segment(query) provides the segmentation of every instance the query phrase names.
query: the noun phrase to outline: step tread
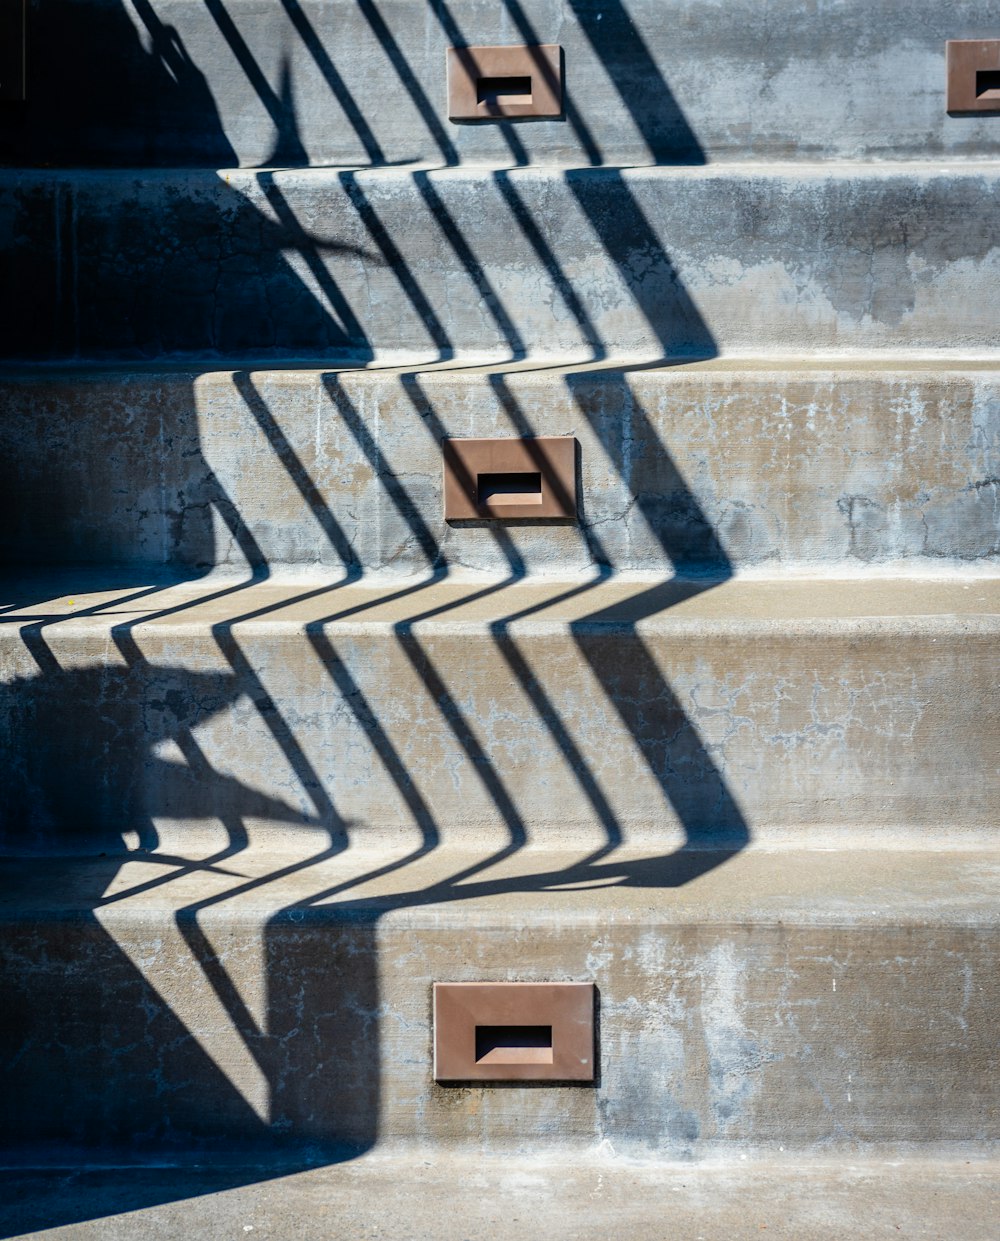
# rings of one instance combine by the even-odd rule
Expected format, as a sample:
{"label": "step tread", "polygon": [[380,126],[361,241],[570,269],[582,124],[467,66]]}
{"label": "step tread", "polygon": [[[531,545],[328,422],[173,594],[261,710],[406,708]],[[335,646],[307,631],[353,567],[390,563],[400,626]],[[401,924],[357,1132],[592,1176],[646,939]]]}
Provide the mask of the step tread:
{"label": "step tread", "polygon": [[549,1153],[515,1157],[457,1156],[421,1148],[408,1157],[374,1154],[290,1175],[261,1170],[148,1168],[0,1172],[0,1232],[8,1237],[21,1230],[41,1237],[121,1239],[185,1236],[246,1237],[254,1241],[349,1236],[404,1241],[432,1237],[441,1241],[516,1241],[540,1235],[585,1241],[624,1236],[661,1241],[667,1223],[672,1241],[707,1241],[711,1238],[834,1241],[856,1236],[873,1239],[962,1237],[964,1241],[994,1241],[1000,1202],[1000,1160],[966,1151],[946,1158],[869,1156],[839,1159],[809,1159],[776,1153],[771,1159],[699,1164],[635,1164],[609,1157],[567,1157]]}
{"label": "step tread", "polygon": [[861,575],[846,577],[790,575],[772,579],[749,575],[718,581],[633,574],[570,580],[540,576],[515,579],[456,573],[447,577],[397,578],[377,575],[361,580],[275,577],[261,581],[219,576],[166,584],[125,571],[62,570],[50,573],[9,576],[0,587],[0,622],[11,640],[20,626],[42,626],[47,640],[56,641],[118,629],[136,631],[297,630],[334,626],[343,631],[394,631],[402,628],[481,630],[499,626],[513,632],[577,630],[584,626],[697,633],[822,632],[831,628],[911,632],[932,630],[993,633],[1000,629],[1000,574],[947,573],[934,577]]}
{"label": "step tread", "polygon": [[542,162],[522,164],[509,160],[476,160],[447,165],[438,160],[401,161],[386,166],[363,163],[213,167],[195,164],[158,165],[39,167],[27,164],[0,166],[0,185],[30,182],[87,184],[149,182],[224,182],[235,189],[257,187],[263,177],[283,185],[350,178],[368,183],[404,181],[422,173],[436,181],[477,181],[499,174],[514,181],[559,179],[568,176],[610,180],[652,177],[669,181],[775,179],[804,180],[868,180],[988,178],[1000,175],[1000,159],[994,154],[984,155],[872,160],[840,158],[822,160],[767,158],[745,160],[729,158],[700,164],[640,162],[624,163]]}
{"label": "step tread", "polygon": [[597,360],[575,356],[542,355],[513,361],[488,357],[441,361],[422,354],[382,354],[378,360],[368,361],[327,351],[319,355],[292,356],[188,354],[145,361],[125,356],[94,359],[0,360],[0,381],[6,383],[52,384],[163,379],[189,380],[204,375],[228,376],[256,372],[274,376],[296,374],[307,376],[342,374],[374,383],[406,377],[439,384],[459,383],[503,375],[560,383],[569,375],[614,376],[621,374],[654,375],[660,380],[735,375],[750,382],[779,375],[834,376],[841,383],[855,377],[972,374],[1000,372],[1000,352],[921,348],[912,350],[896,349],[799,352],[787,355],[779,350],[728,351],[714,357],[638,358],[633,355],[610,356]]}
{"label": "step tread", "polygon": [[1000,929],[1000,849],[747,848],[741,852],[620,848],[600,852],[527,846],[512,852],[445,846],[419,853],[402,844],[334,850],[319,832],[285,835],[284,847],[251,846],[225,857],[200,850],[185,857],[140,853],[115,857],[6,859],[0,884],[0,923],[97,917],[102,924],[197,918],[199,923],[255,925],[276,920],[289,922],[388,919],[393,927],[450,928],[460,932],[494,926],[558,928],[623,925],[688,926],[949,927]]}

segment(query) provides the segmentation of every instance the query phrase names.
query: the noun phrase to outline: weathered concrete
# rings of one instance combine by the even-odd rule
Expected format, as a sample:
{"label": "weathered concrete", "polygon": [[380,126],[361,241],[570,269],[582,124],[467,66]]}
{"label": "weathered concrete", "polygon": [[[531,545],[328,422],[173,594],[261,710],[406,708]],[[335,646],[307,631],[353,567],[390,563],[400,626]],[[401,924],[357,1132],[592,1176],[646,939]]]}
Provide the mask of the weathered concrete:
{"label": "weathered concrete", "polygon": [[0,1206],[0,1227],[52,1239],[126,1241],[196,1236],[260,1238],[264,1241],[325,1241],[331,1234],[373,1241],[411,1241],[430,1237],[444,1241],[522,1241],[525,1236],[543,1235],[570,1241],[607,1241],[624,1233],[638,1241],[662,1241],[666,1227],[673,1241],[759,1241],[763,1235],[775,1241],[838,1241],[859,1235],[877,1241],[934,1241],[953,1235],[968,1241],[993,1241],[1000,1188],[997,1160],[961,1157],[895,1159],[882,1157],[848,1163],[780,1156],[767,1163],[728,1163],[709,1167],[684,1164],[645,1166],[612,1159],[546,1158],[485,1160],[436,1154],[389,1162],[372,1157],[298,1175],[263,1179],[253,1170],[129,1170],[3,1174],[6,1206]]}
{"label": "weathered concrete", "polygon": [[[0,1099],[0,1134],[18,1159],[44,1142],[57,1160],[60,1145],[148,1152],[246,1145],[301,1159],[304,1143],[524,1152],[610,1142],[617,1151],[655,1157],[701,1157],[737,1143],[795,1150],[883,1143],[996,1142],[1000,1137],[996,1032],[999,865],[995,853],[793,852],[646,856],[618,849],[598,860],[525,848],[508,857],[441,849],[416,857],[402,849],[338,852],[316,838],[279,853],[248,847],[228,855],[11,863],[5,869],[0,916],[5,1004],[0,1026],[5,1054],[18,1065]],[[592,980],[599,990],[599,1078],[593,1086],[438,1086],[431,1078],[430,984],[442,980]]]}
{"label": "weathered concrete", "polygon": [[127,831],[149,844],[201,820],[215,821],[222,836],[239,835],[251,821],[378,833],[415,845],[448,838],[565,841],[597,847],[618,838],[742,846],[750,836],[827,843],[835,832],[938,842],[995,831],[1000,751],[997,710],[1000,578],[731,581],[392,581],[386,584],[214,582],[91,594],[80,577],[61,596],[45,578],[24,582],[2,615],[3,727],[14,743],[0,795],[7,848],[113,850]]}
{"label": "weathered concrete", "polygon": [[548,1157],[484,1159],[425,1152],[409,1160],[369,1158],[284,1177],[254,1169],[138,1169],[0,1173],[6,1203],[0,1205],[0,1228],[52,1239],[119,1241],[174,1239],[179,1236],[248,1237],[271,1241],[324,1241],[332,1235],[383,1241],[435,1238],[444,1241],[522,1241],[525,1236],[543,1235],[568,1241],[607,1241],[624,1233],[638,1241],[662,1241],[666,1227],[673,1241],[759,1241],[762,1235],[777,1241],[838,1241],[859,1235],[877,1241],[934,1241],[954,1235],[966,1241],[995,1241],[994,1219],[1000,1200],[1000,1169],[996,1160],[963,1156],[888,1158],[883,1155],[849,1162],[776,1156],[771,1162],[643,1165],[610,1158]]}
{"label": "weathered concrete", "polygon": [[[0,602],[0,850],[8,853],[0,880],[0,1136],[15,1161],[228,1159],[213,1180],[101,1182],[0,1211],[9,1228],[44,1228],[384,1147],[396,1157],[283,1183],[267,1227],[301,1237],[332,1201],[341,1231],[441,1235],[585,1235],[745,1235],[976,1235],[995,1219],[995,1175],[915,1164],[895,1184],[840,1168],[805,1200],[781,1163],[787,1154],[981,1151],[1000,1141],[997,1046],[1000,537],[998,438],[1000,119],[944,116],[944,39],[998,33],[984,1],[792,4],[792,0],[467,0],[38,0],[30,6],[28,102],[0,115],[0,281],[8,306],[0,432],[0,562],[88,562],[89,570],[6,577]],[[444,1088],[430,1081],[430,983],[488,978],[593,980],[600,990],[600,1080],[584,1089]],[[582,523],[539,527],[441,523],[439,466],[444,435],[573,434],[581,444]],[[443,120],[445,44],[538,39],[566,48],[567,117],[545,124],[452,125]],[[741,1155],[767,1150],[757,1182],[718,1169],[690,1194],[661,1161]],[[520,1185],[531,1216],[500,1211],[477,1161],[487,1152],[533,1160],[501,1173],[499,1201]],[[224,1199],[212,1197],[180,1232],[238,1230]],[[611,1148],[662,1163],[614,1181],[592,1162]],[[179,1208],[120,1221],[120,1235],[178,1232]],[[573,1232],[572,1193],[588,1195],[585,1225]]]}
{"label": "weathered concrete", "polygon": [[225,355],[423,358],[553,356],[577,359],[711,356],[728,350],[802,352],[945,348],[960,352],[995,350],[1000,342],[996,298],[1000,261],[995,212],[1000,176],[993,163],[964,169],[900,165],[723,165],[698,169],[317,169],[279,172],[6,172],[0,179],[0,277],[16,310],[1,345],[7,357]]}
{"label": "weathered concrete", "polygon": [[[216,565],[410,573],[461,567],[496,573],[574,574],[594,570],[725,573],[750,566],[832,571],[875,564],[926,570],[950,564],[999,563],[1000,533],[1000,367],[993,364],[889,359],[818,364],[724,361],[656,369],[554,368],[311,371],[37,370],[6,377],[0,395],[0,558],[8,563],[117,563],[196,574]],[[514,434],[574,435],[580,446],[580,524],[448,525],[443,521],[441,439]]]}
{"label": "weathered concrete", "polygon": [[[0,143],[6,162],[178,164],[375,163],[423,160],[498,163],[666,163],[735,158],[981,158],[1000,154],[1000,130],[994,118],[949,118],[945,112],[944,40],[997,35],[996,10],[985,0],[954,0],[945,12],[932,0],[840,0],[835,4],[705,0],[472,0],[438,5],[422,0],[228,0],[225,5],[192,0],[160,0],[134,5],[118,0],[41,0],[31,6],[27,108],[2,114]],[[445,47],[460,43],[559,42],[565,50],[569,107],[565,121],[539,124],[473,126],[450,124],[445,107]],[[113,62],[114,74],[94,75],[94,63]]]}

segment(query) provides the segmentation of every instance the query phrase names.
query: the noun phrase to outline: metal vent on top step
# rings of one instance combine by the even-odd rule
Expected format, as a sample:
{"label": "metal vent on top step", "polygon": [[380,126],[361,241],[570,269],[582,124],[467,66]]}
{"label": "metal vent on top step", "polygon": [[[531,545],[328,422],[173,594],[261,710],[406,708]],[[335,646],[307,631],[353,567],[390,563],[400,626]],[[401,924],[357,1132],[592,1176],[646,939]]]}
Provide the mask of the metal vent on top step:
{"label": "metal vent on top step", "polygon": [[448,98],[448,115],[451,120],[478,120],[532,118],[559,118],[562,113],[562,53],[559,45],[518,45],[509,46],[449,48],[447,54]]}

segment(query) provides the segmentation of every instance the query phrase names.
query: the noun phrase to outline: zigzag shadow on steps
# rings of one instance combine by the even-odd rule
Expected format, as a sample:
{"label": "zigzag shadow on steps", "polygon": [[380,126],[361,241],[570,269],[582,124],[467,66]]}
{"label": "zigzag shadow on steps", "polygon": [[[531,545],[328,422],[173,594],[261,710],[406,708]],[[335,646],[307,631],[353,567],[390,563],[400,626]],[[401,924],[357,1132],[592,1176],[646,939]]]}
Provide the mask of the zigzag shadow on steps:
{"label": "zigzag shadow on steps", "polygon": [[[4,802],[8,844],[97,854],[81,923],[68,922],[40,960],[34,928],[9,957],[11,1002],[0,1025],[5,1051],[21,1065],[4,1097],[3,1127],[22,1126],[21,1146],[57,1159],[64,1149],[129,1159],[201,1155],[217,1167],[203,1193],[357,1153],[378,1138],[379,1066],[377,926],[387,909],[612,880],[666,890],[730,859],[750,834],[697,732],[636,631],[598,612],[572,629],[577,646],[687,833],[687,845],[660,857],[616,864],[623,829],[544,687],[525,665],[503,617],[492,626],[493,640],[604,827],[606,842],[594,855],[565,870],[500,882],[475,875],[523,848],[528,832],[502,767],[477,739],[474,726],[413,627],[426,616],[418,589],[395,638],[507,826],[509,842],[492,857],[443,881],[375,904],[351,896],[370,873],[334,893],[333,913],[352,927],[351,954],[366,935],[369,973],[333,995],[329,979],[359,976],[339,967],[335,943],[325,973],[316,974],[294,916],[332,897],[322,890],[274,915],[265,933],[266,1016],[255,1019],[198,919],[202,914],[283,876],[270,874],[179,910],[173,922],[192,963],[266,1084],[266,1108],[246,1099],[108,927],[126,831],[154,850],[159,820],[208,817],[222,822],[227,844],[208,859],[164,859],[163,885],[194,870],[238,868],[249,818],[324,833],[325,844],[302,868],[342,851],[353,827],[338,814],[332,792],[311,766],[282,705],[267,692],[235,635],[240,609],[213,635],[229,671],[207,672],[145,662],[128,621],[115,625],[114,667],[62,668],[43,637],[58,618],[22,622],[22,641],[35,658],[38,674],[8,683],[2,708],[17,746]],[[252,238],[254,260],[225,287],[214,324],[190,316],[189,290],[175,299],[174,326],[225,350],[257,347],[287,329],[289,343],[366,354],[364,325],[325,274],[320,253],[272,181],[265,185],[278,223],[227,193],[203,210],[182,204],[171,226],[182,242],[217,238],[225,215],[227,235]],[[619,172],[568,177],[573,194],[666,353],[713,354],[715,341]],[[259,582],[271,571],[259,540],[201,454],[193,400],[169,428],[168,450],[184,458],[168,571],[193,580],[208,571],[218,551],[213,509]],[[165,100],[205,131],[205,114],[215,109],[204,79],[147,3],[135,5],[153,38],[147,54],[123,12],[109,9],[101,52],[129,65],[137,98],[154,110]],[[241,697],[251,700],[313,806],[306,813],[215,770],[195,739],[196,726],[224,716]],[[440,847],[440,827],[384,726],[335,649],[335,612],[306,633],[313,649],[400,793],[421,833],[421,846],[396,869]],[[642,49],[621,5],[612,5],[614,64],[623,95],[656,158],[681,163],[704,159],[668,88],[640,97],[625,70]],[[639,501],[675,566],[707,563],[711,572],[690,590],[708,589],[731,571],[727,558],[664,449],[657,465],[675,500],[672,517],[651,491]],[[350,580],[361,575],[332,497],[322,495],[260,396],[244,381],[240,390],[250,415],[299,491]],[[515,358],[527,350],[472,245],[427,177],[416,183],[473,296],[482,300]],[[386,469],[361,416],[331,382],[341,422],[379,478],[390,503],[426,554],[435,582],[448,574],[447,558],[402,481]],[[87,471],[49,461],[45,496],[18,508],[7,560],[30,534],[56,554]],[[608,353],[546,235],[508,177],[494,176],[513,218],[597,359]],[[360,258],[392,265],[407,300],[423,315],[442,359],[453,349],[448,332],[350,175],[344,174],[350,200],[373,242]],[[217,21],[275,123],[277,161],[301,163],[291,91],[272,89],[254,65],[230,12],[213,0]],[[64,1187],[8,1213],[4,1227],[19,1232],[65,1224],[109,1209],[107,1196],[66,1196]],[[90,1015],[107,1004],[142,1017],[142,1033],[105,1023],[99,1040],[76,1043]],[[132,751],[135,784],[109,785],[103,759],[109,736]],[[66,312],[53,341],[54,352],[84,348],[91,326]],[[411,376],[402,383],[439,442],[446,436],[446,421]],[[163,1184],[115,1194],[113,1210],[131,1210],[173,1197]],[[508,560],[507,586],[525,575],[511,532],[499,526],[491,532]],[[319,283],[336,319],[303,284],[282,255],[294,249]],[[232,161],[220,122],[200,154],[209,165]],[[357,128],[365,125],[330,60],[329,84]],[[516,435],[537,433],[508,389],[503,404]],[[231,1134],[250,1171],[218,1161],[219,1142]],[[161,1099],[158,1122],[137,1130],[138,1099]],[[99,93],[79,115],[80,127],[98,124],[109,100]],[[44,221],[35,225],[35,259],[55,253]],[[595,529],[584,529],[596,565],[611,564]],[[122,288],[113,281],[102,291],[111,323]],[[526,163],[514,126],[503,127],[515,163]],[[159,334],[152,351],[184,347],[186,337]],[[400,78],[415,83],[397,46],[389,59]],[[105,1083],[125,1060],[125,1088],[109,1093]],[[445,131],[434,118],[444,162],[454,162]],[[447,30],[458,31],[446,5],[435,5]],[[648,615],[667,606],[662,593],[647,599]],[[512,17],[531,32],[525,12],[511,1]],[[183,762],[162,757],[167,741],[179,748]],[[625,476],[619,443],[604,443]],[[595,10],[574,4],[590,32]],[[285,312],[278,323],[271,304],[276,289]],[[568,123],[583,124],[569,99]],[[112,234],[95,245],[115,248]],[[699,527],[698,550],[687,539]]]}

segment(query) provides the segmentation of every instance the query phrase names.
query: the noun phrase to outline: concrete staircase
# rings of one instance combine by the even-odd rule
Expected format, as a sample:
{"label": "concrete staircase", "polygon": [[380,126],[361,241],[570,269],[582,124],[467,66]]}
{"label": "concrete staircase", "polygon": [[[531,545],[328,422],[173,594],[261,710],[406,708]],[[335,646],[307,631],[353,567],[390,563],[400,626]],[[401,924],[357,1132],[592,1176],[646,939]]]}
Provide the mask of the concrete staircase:
{"label": "concrete staircase", "polygon": [[[1,1234],[512,1237],[516,1235],[674,1237],[995,1237],[997,1219],[1000,681],[999,119],[945,116],[943,40],[1000,34],[986,3],[801,6],[607,0],[326,0],[46,0],[29,13],[29,103],[0,112],[0,268],[10,307],[0,399],[0,733],[6,740],[0,811]],[[599,1080],[584,1087],[442,1087],[431,1081],[432,982],[592,980],[599,989]],[[572,434],[579,441],[579,523],[444,523],[443,438]],[[561,43],[569,98],[562,122],[469,126],[446,120],[443,53],[450,43]]]}

